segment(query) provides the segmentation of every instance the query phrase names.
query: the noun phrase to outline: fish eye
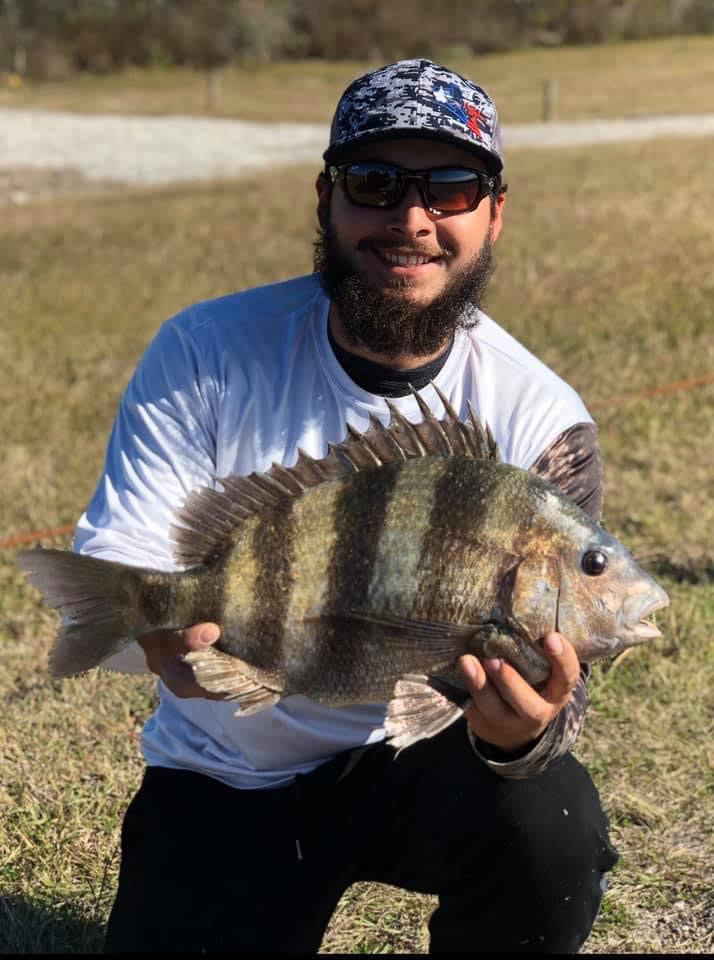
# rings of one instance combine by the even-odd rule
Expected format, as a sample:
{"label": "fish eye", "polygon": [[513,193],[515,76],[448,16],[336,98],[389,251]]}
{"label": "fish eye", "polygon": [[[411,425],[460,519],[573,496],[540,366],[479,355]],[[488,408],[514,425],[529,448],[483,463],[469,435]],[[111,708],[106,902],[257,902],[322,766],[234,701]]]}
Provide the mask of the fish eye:
{"label": "fish eye", "polygon": [[585,573],[590,576],[599,576],[606,570],[608,563],[608,557],[603,551],[596,549],[585,552],[583,556],[581,563],[582,568]]}

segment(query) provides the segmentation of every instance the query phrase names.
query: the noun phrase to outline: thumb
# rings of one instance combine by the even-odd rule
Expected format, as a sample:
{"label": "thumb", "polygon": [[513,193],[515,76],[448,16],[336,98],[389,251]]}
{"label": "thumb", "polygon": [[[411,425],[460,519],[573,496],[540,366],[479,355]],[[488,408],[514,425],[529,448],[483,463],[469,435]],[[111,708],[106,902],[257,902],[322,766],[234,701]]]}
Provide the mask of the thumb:
{"label": "thumb", "polygon": [[206,647],[215,643],[220,637],[220,629],[217,624],[210,622],[195,625],[184,629],[180,632],[185,646],[186,652],[193,651],[198,651]]}

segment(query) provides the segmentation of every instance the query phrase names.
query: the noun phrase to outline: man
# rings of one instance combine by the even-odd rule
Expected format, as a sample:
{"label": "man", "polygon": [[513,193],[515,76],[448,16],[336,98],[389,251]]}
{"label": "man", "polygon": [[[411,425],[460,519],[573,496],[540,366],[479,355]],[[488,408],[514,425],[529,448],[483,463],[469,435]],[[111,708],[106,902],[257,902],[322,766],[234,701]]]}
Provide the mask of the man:
{"label": "man", "polygon": [[[384,705],[366,704],[331,710],[296,695],[250,717],[234,717],[235,706],[198,688],[181,656],[217,640],[217,624],[201,624],[181,632],[156,632],[105,664],[118,670],[148,669],[159,675],[160,705],[144,729],[143,748],[149,769],[124,819],[119,892],[108,924],[107,951],[315,953],[340,894],[356,880],[372,880],[439,895],[439,905],[429,922],[432,953],[576,952],[587,937],[601,900],[605,874],[615,861],[597,794],[587,773],[568,752],[583,722],[585,678],[571,644],[556,633],[544,639],[552,674],[543,689],[532,689],[507,662],[465,657],[459,662],[472,703],[464,720],[398,754],[383,743]],[[386,396],[413,421],[420,419],[411,383],[439,416],[443,413],[432,380],[462,416],[471,403],[493,432],[504,460],[540,472],[598,517],[602,506],[601,464],[594,425],[578,395],[477,308],[491,269],[491,249],[502,229],[505,191],[498,117],[489,95],[467,80],[424,59],[392,64],[356,80],[340,98],[318,182],[317,274],[193,306],[165,324],[146,352],[122,400],[99,487],[77,530],[76,550],[139,565],[171,568],[170,523],[187,492],[216,478],[295,462],[299,448],[318,458],[352,426],[363,431],[372,412],[387,420]],[[268,544],[260,561],[267,588],[277,555]]]}

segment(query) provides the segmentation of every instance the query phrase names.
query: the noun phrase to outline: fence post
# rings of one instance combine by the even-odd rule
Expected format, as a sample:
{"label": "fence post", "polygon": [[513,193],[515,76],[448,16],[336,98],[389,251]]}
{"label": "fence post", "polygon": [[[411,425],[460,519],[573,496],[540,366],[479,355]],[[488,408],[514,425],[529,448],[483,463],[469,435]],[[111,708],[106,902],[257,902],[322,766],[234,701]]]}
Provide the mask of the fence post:
{"label": "fence post", "polygon": [[27,69],[27,49],[21,42],[17,42],[14,48],[13,55],[13,73],[22,76],[26,75]]}
{"label": "fence post", "polygon": [[555,118],[557,105],[558,89],[558,85],[557,80],[550,78],[544,81],[543,88],[543,110],[542,112],[543,122],[552,122]]}
{"label": "fence post", "polygon": [[218,109],[221,96],[221,68],[216,66],[208,68],[206,79],[206,106],[207,112],[212,113]]}

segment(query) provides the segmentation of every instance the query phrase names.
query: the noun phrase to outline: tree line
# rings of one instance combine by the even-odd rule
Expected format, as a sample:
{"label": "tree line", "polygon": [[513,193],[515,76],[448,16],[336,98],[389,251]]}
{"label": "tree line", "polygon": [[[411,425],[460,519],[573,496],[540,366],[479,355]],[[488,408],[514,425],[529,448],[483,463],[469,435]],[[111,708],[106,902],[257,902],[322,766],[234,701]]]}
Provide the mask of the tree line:
{"label": "tree line", "polygon": [[449,51],[478,54],[496,52],[532,45],[589,44],[676,34],[714,33],[714,0],[451,0],[445,5],[429,0],[0,0],[0,71],[15,72],[41,78],[55,78],[77,71],[105,72],[128,66],[190,65],[211,68],[227,64],[303,58],[388,60],[417,55],[440,57]]}

